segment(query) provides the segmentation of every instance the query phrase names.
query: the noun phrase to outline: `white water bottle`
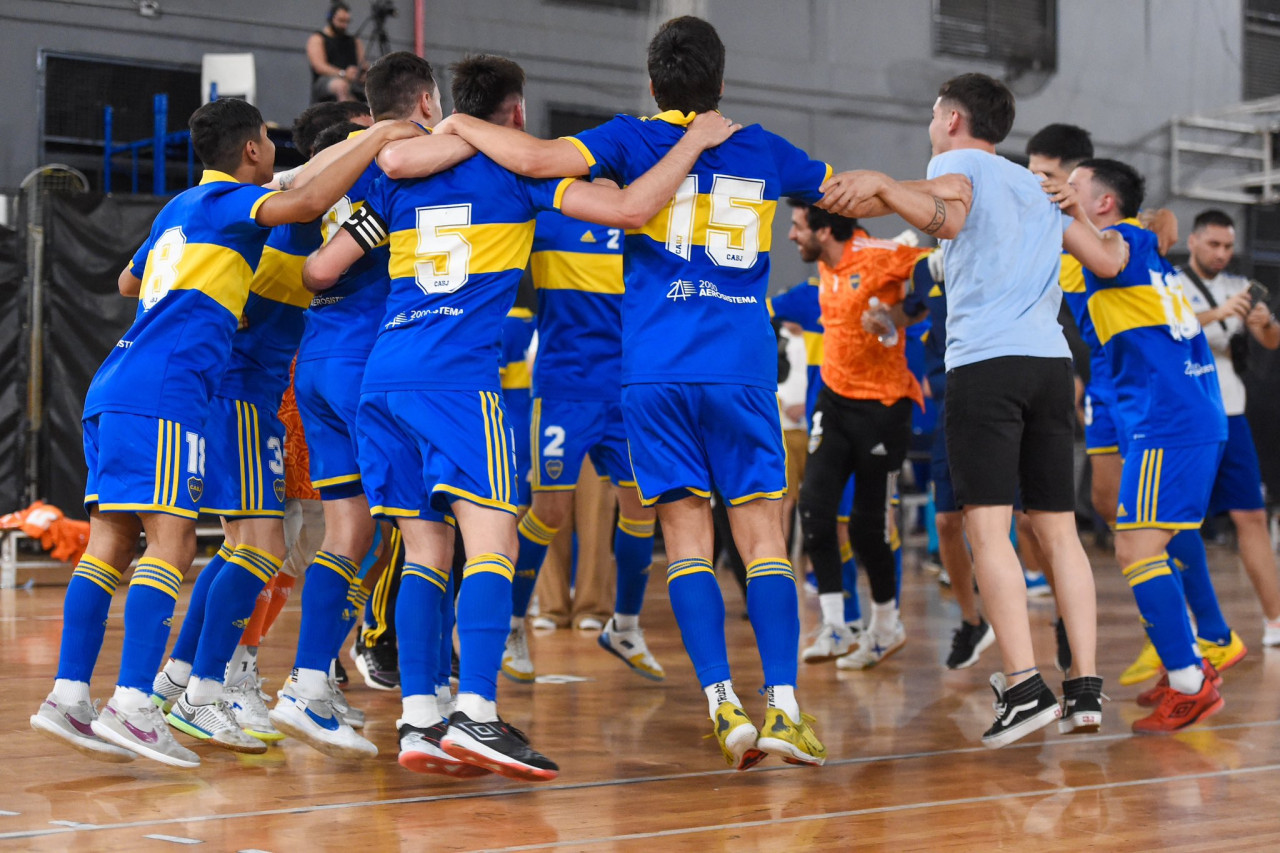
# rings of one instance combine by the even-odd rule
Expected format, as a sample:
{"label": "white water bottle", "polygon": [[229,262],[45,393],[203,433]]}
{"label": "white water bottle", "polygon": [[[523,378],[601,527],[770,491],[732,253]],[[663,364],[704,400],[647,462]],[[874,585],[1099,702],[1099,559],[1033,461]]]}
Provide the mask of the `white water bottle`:
{"label": "white water bottle", "polygon": [[891,347],[896,345],[898,341],[898,331],[887,307],[882,304],[878,297],[872,296],[869,301],[867,310],[878,323],[888,328],[888,332],[877,335],[878,342],[887,347]]}

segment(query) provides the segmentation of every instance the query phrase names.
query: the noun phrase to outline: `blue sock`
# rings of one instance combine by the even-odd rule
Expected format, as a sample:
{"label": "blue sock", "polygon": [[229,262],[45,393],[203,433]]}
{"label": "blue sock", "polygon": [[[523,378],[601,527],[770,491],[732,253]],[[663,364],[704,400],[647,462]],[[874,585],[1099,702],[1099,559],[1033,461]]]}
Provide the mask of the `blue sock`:
{"label": "blue sock", "polygon": [[1194,637],[1175,575],[1169,563],[1167,553],[1132,564],[1124,569],[1124,575],[1133,591],[1144,626],[1166,669],[1172,670],[1198,665],[1199,661],[1192,650],[1194,646]]}
{"label": "blue sock", "polygon": [[371,542],[371,546],[362,559],[359,568],[357,577],[362,580],[377,562],[380,557],[379,549],[382,542],[382,525],[380,523],[374,525],[374,533]]}
{"label": "blue sock", "polygon": [[508,558],[500,554],[486,553],[467,560],[463,572],[463,580],[457,606],[457,620],[460,643],[460,671],[458,692],[477,694],[490,701],[496,701],[496,679],[510,626],[511,614],[500,604],[511,595],[514,566]]}
{"label": "blue sock", "polygon": [[754,631],[761,660],[766,688],[781,685],[795,686],[797,678],[797,665],[800,627],[795,577],[791,564],[786,558],[757,559],[746,566],[748,614]]}
{"label": "blue sock", "polygon": [[858,569],[851,544],[846,542],[840,545],[840,556],[842,563],[842,584],[844,595],[844,617],[846,624],[854,622],[861,619],[860,601],[857,587]]}
{"label": "blue sock", "polygon": [[667,571],[668,590],[672,608],[681,631],[683,641],[702,687],[729,680],[730,676],[724,627],[725,613],[724,602],[710,561],[702,558],[687,558],[670,564]]}
{"label": "blue sock", "polygon": [[652,560],[655,524],[654,520],[644,521],[630,519],[620,516],[614,536],[614,550],[617,567],[617,582],[615,612],[625,615],[638,615],[642,608]]}
{"label": "blue sock", "polygon": [[190,664],[194,661],[203,627],[210,589],[234,551],[225,541],[220,547],[216,555],[205,565],[196,578],[188,608],[170,657]]}
{"label": "blue sock", "polygon": [[1177,533],[1168,544],[1167,550],[1173,564],[1178,569],[1186,600],[1195,618],[1197,634],[1206,640],[1222,645],[1230,641],[1231,630],[1225,621],[1209,573],[1205,545],[1197,529],[1187,529]]}
{"label": "blue sock", "polygon": [[521,618],[525,617],[534,590],[538,573],[543,562],[549,545],[558,531],[545,524],[530,510],[522,518],[518,527],[519,542],[517,559],[514,565],[515,573],[512,590],[512,615]]}
{"label": "blue sock", "polygon": [[191,672],[192,676],[222,682],[226,668],[254,610],[258,596],[279,570],[283,561],[268,552],[243,543],[237,547],[209,589],[202,628]]}
{"label": "blue sock", "polygon": [[440,601],[440,627],[437,676],[435,683],[437,687],[450,686],[452,673],[454,627],[456,623],[455,587],[452,572],[448,572],[449,578],[445,594]]}
{"label": "blue sock", "polygon": [[64,624],[62,633],[57,678],[89,683],[104,639],[110,603],[121,579],[121,573],[101,560],[85,554],[74,569],[64,600]]}
{"label": "blue sock", "polygon": [[168,641],[172,617],[182,581],[182,574],[172,565],[159,559],[143,557],[132,575],[125,608],[125,630],[118,686],[136,689],[149,694],[155,676],[161,666]]}
{"label": "blue sock", "polygon": [[439,662],[439,644],[441,601],[448,593],[449,568],[438,569],[420,564],[406,562],[402,571],[400,591],[396,604],[396,620],[402,696],[433,695],[436,687]]}
{"label": "blue sock", "polygon": [[362,582],[358,580],[350,586],[339,624],[335,633],[334,641],[331,647],[332,653],[331,657],[335,659],[339,656],[347,638],[365,610],[372,593],[364,587]]}
{"label": "blue sock", "polygon": [[302,594],[302,615],[295,664],[295,668],[319,670],[327,673],[332,660],[333,638],[351,585],[360,571],[353,561],[340,555],[320,550],[307,571]]}

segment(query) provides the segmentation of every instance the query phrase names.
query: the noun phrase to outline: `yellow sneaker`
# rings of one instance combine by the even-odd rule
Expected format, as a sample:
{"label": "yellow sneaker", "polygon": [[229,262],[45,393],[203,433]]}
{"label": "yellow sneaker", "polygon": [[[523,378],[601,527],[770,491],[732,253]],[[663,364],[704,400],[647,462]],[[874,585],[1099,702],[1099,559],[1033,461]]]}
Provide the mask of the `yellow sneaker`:
{"label": "yellow sneaker", "polygon": [[767,709],[763,731],[757,741],[757,747],[767,753],[777,755],[787,763],[805,765],[823,765],[827,754],[826,747],[819,741],[810,724],[816,721],[813,717],[802,713],[800,722],[796,723],[781,709],[771,707]]}
{"label": "yellow sneaker", "polygon": [[732,702],[725,701],[718,706],[712,719],[714,735],[717,739],[727,764],[737,770],[746,770],[763,760],[766,754],[757,748],[758,732],[743,709]]}
{"label": "yellow sneaker", "polygon": [[1232,631],[1228,642],[1221,645],[1197,636],[1197,642],[1201,652],[1219,672],[1225,671],[1243,658],[1248,650],[1236,632]]}
{"label": "yellow sneaker", "polygon": [[1119,683],[1126,686],[1140,683],[1157,675],[1163,671],[1162,662],[1158,653],[1150,640],[1146,640],[1140,652],[1135,660],[1119,677]]}

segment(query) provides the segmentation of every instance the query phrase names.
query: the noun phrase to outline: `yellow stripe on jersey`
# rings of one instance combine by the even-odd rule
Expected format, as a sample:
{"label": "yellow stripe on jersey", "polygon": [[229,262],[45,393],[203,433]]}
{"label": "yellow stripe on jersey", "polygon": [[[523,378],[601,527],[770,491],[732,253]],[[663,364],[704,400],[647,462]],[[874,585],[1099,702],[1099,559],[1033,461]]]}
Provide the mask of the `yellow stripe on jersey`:
{"label": "yellow stripe on jersey", "polygon": [[[243,256],[233,249],[209,243],[188,243],[182,248],[180,258],[175,265],[156,258],[157,249],[149,250],[146,261],[141,291],[144,296],[154,293],[164,294],[172,290],[197,290],[212,299],[239,318],[243,312],[254,272]],[[171,281],[158,281],[161,267],[169,271],[164,277]],[[168,247],[162,246],[159,251],[165,252]]]}
{"label": "yellow stripe on jersey", "polygon": [[[732,249],[745,250],[745,226],[721,222],[711,225],[712,194],[699,192],[693,199],[694,212],[692,230],[689,235],[690,245],[707,246],[708,231],[728,235],[728,247]],[[767,252],[771,250],[772,224],[776,212],[777,202],[773,200],[756,200],[734,197],[731,201],[723,200],[719,204],[729,203],[736,210],[750,209],[754,211],[759,224],[755,230],[758,234],[758,252]],[[640,234],[662,244],[666,244],[671,228],[673,211],[678,204],[683,208],[687,201],[673,200],[640,228],[627,230],[627,235]]]}
{"label": "yellow stripe on jersey", "polygon": [[1064,292],[1073,293],[1084,293],[1086,289],[1081,262],[1072,255],[1064,252],[1061,256],[1061,262],[1059,279],[1061,288]]}
{"label": "yellow stripe on jersey", "polygon": [[[520,223],[492,223],[463,226],[442,226],[437,230],[438,235],[459,235],[468,247],[467,271],[473,275],[525,269],[532,245],[535,221]],[[416,265],[420,263],[434,263],[436,275],[446,275],[451,253],[440,252],[418,255],[419,234],[415,228],[392,232],[390,237],[391,255],[389,271],[391,279],[416,277]]]}
{"label": "yellow stripe on jersey", "polygon": [[588,168],[592,167],[596,164],[596,160],[586,145],[576,138],[571,136],[565,136],[560,138],[569,142],[581,153],[585,160]]}
{"label": "yellow stripe on jersey", "polygon": [[803,331],[803,335],[806,353],[806,361],[808,366],[821,366],[824,352],[824,334],[821,332]]}
{"label": "yellow stripe on jersey", "polygon": [[527,389],[531,387],[531,369],[526,361],[513,361],[504,367],[501,372],[501,387],[505,390]]}
{"label": "yellow stripe on jersey", "polygon": [[1194,316],[1182,293],[1176,290],[1166,290],[1163,294],[1151,285],[1100,289],[1088,298],[1088,308],[1100,342],[1103,346],[1114,336],[1123,332],[1138,328],[1170,325],[1170,313],[1176,310],[1175,302],[1183,303],[1181,316]]}
{"label": "yellow stripe on jersey", "polygon": [[567,290],[617,295],[624,293],[623,270],[623,258],[621,254],[608,254],[555,251],[539,251],[531,255],[531,269],[535,287],[542,289]]}
{"label": "yellow stripe on jersey", "polygon": [[534,314],[530,309],[521,307],[513,307],[508,312],[506,317],[511,318],[529,320],[534,318]]}
{"label": "yellow stripe on jersey", "polygon": [[553,195],[553,206],[558,211],[562,206],[565,193],[569,187],[579,179],[572,177],[566,177],[559,182]]}
{"label": "yellow stripe on jersey", "polygon": [[276,302],[303,308],[307,308],[314,296],[302,285],[302,269],[307,257],[291,254],[268,246],[263,249],[262,257],[251,284],[251,292]]}

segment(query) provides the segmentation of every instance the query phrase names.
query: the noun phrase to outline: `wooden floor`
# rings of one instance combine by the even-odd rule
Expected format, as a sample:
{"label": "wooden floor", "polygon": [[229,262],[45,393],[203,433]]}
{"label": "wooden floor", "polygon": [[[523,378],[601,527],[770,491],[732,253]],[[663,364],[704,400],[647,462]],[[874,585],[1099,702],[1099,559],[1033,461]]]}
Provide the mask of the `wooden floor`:
{"label": "wooden floor", "polygon": [[[646,850],[969,850],[997,848],[1167,850],[1275,849],[1280,843],[1280,720],[1280,651],[1260,648],[1261,616],[1232,554],[1211,548],[1215,579],[1228,617],[1251,648],[1248,657],[1225,676],[1226,709],[1204,725],[1172,738],[1131,736],[1138,687],[1121,688],[1114,679],[1140,646],[1134,605],[1111,559],[1095,555],[1102,623],[1100,661],[1110,697],[1102,734],[1064,739],[1051,728],[1003,751],[988,752],[977,739],[992,717],[987,675],[999,666],[993,647],[973,669],[949,673],[942,665],[958,615],[948,593],[909,556],[903,582],[908,646],[874,671],[856,674],[802,664],[799,694],[832,755],[825,769],[795,768],[772,761],[744,774],[725,769],[709,732],[705,704],[682,650],[662,585],[654,582],[644,618],[650,645],[668,671],[666,683],[644,682],[599,649],[591,635],[565,630],[534,636],[531,645],[540,673],[578,676],[586,680],[500,687],[500,707],[563,767],[557,781],[533,786],[490,777],[462,782],[407,772],[395,763],[398,695],[353,686],[348,697],[369,713],[368,735],[383,754],[365,763],[334,762],[290,740],[263,756],[245,757],[199,745],[204,766],[188,772],[141,760],[125,766],[93,762],[32,733],[26,721],[50,687],[58,650],[62,590],[0,591],[0,658],[7,780],[0,788],[0,845],[23,850],[166,850],[199,843],[212,850]],[[753,640],[736,587],[725,586],[736,685],[753,715],[763,714]],[[290,663],[298,615],[295,607],[284,614],[263,653],[263,670],[276,688]],[[105,695],[115,673],[121,637],[122,595],[116,602],[94,692]],[[1038,602],[1032,612],[1041,662],[1050,667],[1052,605]],[[817,618],[815,597],[802,602],[806,630]]]}

